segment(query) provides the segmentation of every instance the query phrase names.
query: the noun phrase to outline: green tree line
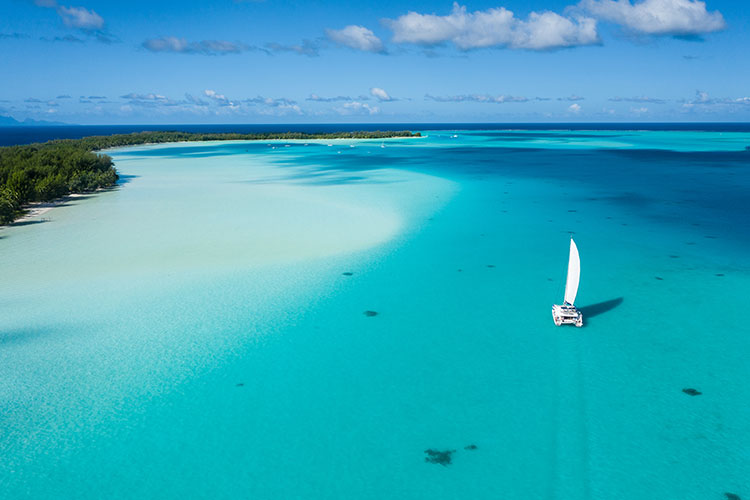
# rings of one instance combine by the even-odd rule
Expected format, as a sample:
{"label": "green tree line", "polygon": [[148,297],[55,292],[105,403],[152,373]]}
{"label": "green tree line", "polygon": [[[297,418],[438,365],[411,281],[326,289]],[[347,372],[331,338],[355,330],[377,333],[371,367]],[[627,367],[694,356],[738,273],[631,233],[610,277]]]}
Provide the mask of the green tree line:
{"label": "green tree line", "polygon": [[241,134],[237,133],[190,133],[174,131],[156,131],[104,136],[91,136],[80,139],[58,140],[35,144],[0,147],[0,224],[9,224],[22,213],[22,207],[27,203],[50,201],[72,193],[82,193],[112,186],[117,182],[118,176],[111,157],[97,152],[109,148],[143,144],[188,141],[261,140],[298,140],[351,138],[356,139],[378,139],[419,136],[408,131],[364,131],[315,134],[298,132]]}

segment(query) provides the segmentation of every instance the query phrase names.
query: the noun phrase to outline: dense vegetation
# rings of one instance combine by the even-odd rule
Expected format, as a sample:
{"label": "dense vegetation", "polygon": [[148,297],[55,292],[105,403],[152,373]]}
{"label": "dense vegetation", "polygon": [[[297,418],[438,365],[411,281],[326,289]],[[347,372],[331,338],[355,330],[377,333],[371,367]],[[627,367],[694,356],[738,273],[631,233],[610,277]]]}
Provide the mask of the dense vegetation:
{"label": "dense vegetation", "polygon": [[418,136],[407,131],[365,131],[315,134],[303,133],[258,133],[250,134],[228,133],[194,133],[158,131],[104,136],[94,136],[71,140],[60,140],[0,148],[0,224],[8,224],[21,214],[23,205],[32,202],[50,201],[68,194],[87,192],[114,185],[118,178],[111,157],[95,152],[108,148],[142,144],[187,141],[248,140],[336,139],[340,138],[377,139]]}
{"label": "dense vegetation", "polygon": [[52,200],[70,193],[86,192],[113,185],[118,177],[109,156],[94,153],[74,141],[56,141],[47,143],[0,148],[0,225],[9,223],[20,214],[22,205],[31,202]]}

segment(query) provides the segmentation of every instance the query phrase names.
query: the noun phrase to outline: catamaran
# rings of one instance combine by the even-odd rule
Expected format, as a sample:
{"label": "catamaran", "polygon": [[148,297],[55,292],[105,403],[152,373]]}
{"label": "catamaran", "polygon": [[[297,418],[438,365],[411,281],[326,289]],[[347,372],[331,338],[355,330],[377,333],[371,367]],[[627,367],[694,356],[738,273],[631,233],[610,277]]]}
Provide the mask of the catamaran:
{"label": "catamaran", "polygon": [[563,305],[553,305],[552,310],[552,314],[555,325],[559,326],[563,324],[573,324],[577,327],[582,327],[583,323],[583,314],[574,305],[578,289],[580,277],[580,259],[577,247],[571,236],[567,278]]}

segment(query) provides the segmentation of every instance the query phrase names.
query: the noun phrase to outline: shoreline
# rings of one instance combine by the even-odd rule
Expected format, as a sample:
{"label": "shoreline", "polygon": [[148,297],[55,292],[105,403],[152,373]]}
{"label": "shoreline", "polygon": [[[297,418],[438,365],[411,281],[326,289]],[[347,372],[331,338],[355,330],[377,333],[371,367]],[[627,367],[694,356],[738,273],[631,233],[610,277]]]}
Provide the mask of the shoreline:
{"label": "shoreline", "polygon": [[[20,217],[16,219],[11,223],[1,227],[10,227],[16,225],[21,225],[24,223],[41,216],[49,212],[53,209],[64,205],[68,202],[76,199],[86,197],[89,193],[72,193],[51,201],[43,202],[36,202],[30,203],[22,207],[24,214]],[[91,193],[102,191],[98,190]]]}
{"label": "shoreline", "polygon": [[[277,141],[295,142],[300,141],[368,140],[372,139],[382,141],[393,138],[420,136],[405,130],[401,131],[358,131],[343,133],[318,134],[296,133],[258,133],[254,134],[224,133],[201,134],[172,131],[159,131],[84,137],[80,139],[51,140],[44,143],[0,147],[0,165],[3,170],[3,181],[0,185],[0,224],[11,225],[42,215],[65,201],[50,199],[53,195],[74,192],[86,192],[114,186],[118,179],[117,171],[110,156],[105,153],[139,145],[154,146],[173,143],[192,142],[203,144],[212,142]],[[18,175],[13,188],[7,188],[6,183],[11,174]],[[80,168],[63,168],[64,161],[71,162]],[[43,202],[32,202],[33,198],[41,198]]]}
{"label": "shoreline", "polygon": [[173,144],[192,144],[223,143],[243,143],[247,142],[252,143],[311,143],[316,142],[321,143],[339,141],[353,141],[380,142],[405,139],[424,139],[430,137],[426,135],[413,135],[400,137],[396,136],[384,138],[355,138],[341,137],[329,139],[318,138],[312,139],[244,139],[214,140],[196,141],[188,140],[165,142],[152,142],[119,146],[115,146],[94,151],[103,153],[147,146],[161,146]]}
{"label": "shoreline", "polygon": [[[384,138],[353,138],[343,137],[328,139],[241,139],[194,141],[188,140],[169,142],[155,142],[111,147],[94,151],[100,153],[114,152],[145,147],[155,147],[167,146],[171,144],[185,144],[234,143],[252,142],[275,143],[308,143],[315,142],[323,144],[328,142],[349,141],[381,142],[400,139],[426,139],[428,135],[414,135],[400,137],[396,136]],[[68,202],[76,199],[85,197],[91,194],[112,189],[118,185],[115,183],[112,187],[97,189],[89,193],[72,193],[51,201],[39,202],[32,202],[22,206],[23,214],[8,224],[0,224],[0,230],[7,227],[19,226],[43,216],[56,208],[63,206]]]}

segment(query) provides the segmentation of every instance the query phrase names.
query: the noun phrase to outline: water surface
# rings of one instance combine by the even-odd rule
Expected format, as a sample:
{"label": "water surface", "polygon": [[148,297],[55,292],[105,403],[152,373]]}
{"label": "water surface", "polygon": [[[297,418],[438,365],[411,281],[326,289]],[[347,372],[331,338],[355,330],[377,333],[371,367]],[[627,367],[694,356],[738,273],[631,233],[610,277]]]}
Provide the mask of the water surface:
{"label": "water surface", "polygon": [[[0,498],[416,498],[701,499],[750,494],[749,342],[743,314],[750,280],[747,252],[750,227],[743,208],[750,202],[750,133],[719,131],[526,130],[432,131],[422,140],[176,144],[123,149],[112,153],[124,180],[118,189],[79,200],[48,213],[49,221],[0,230],[0,420]],[[583,266],[577,305],[584,310],[585,328],[556,328],[549,307],[562,298],[569,235],[575,235]],[[424,462],[426,450],[456,450],[446,466]],[[700,396],[685,395],[683,388],[699,389]]]}

